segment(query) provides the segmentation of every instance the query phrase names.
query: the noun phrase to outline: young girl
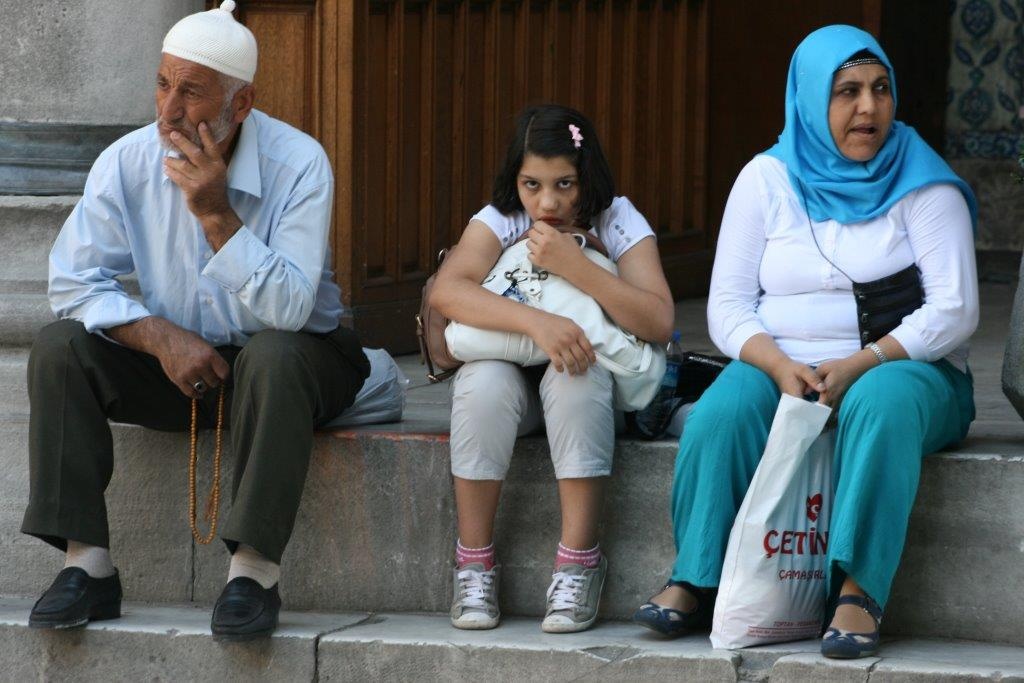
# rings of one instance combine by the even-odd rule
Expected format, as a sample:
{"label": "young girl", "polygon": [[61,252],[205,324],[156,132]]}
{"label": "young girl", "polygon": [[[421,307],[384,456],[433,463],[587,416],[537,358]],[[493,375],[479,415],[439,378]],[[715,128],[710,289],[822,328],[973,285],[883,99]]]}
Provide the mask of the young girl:
{"label": "young girl", "polygon": [[[475,327],[528,334],[552,361],[546,366],[523,368],[504,361],[475,361],[461,367],[452,385],[451,457],[458,517],[454,600],[450,618],[456,628],[483,629],[496,627],[500,617],[497,604],[498,572],[491,535],[502,482],[507,471],[516,438],[545,426],[561,498],[562,526],[542,629],[548,632],[582,631],[594,623],[607,566],[596,537],[604,478],[610,474],[615,434],[612,404],[612,374],[598,365],[589,341],[573,321],[492,293],[479,286],[505,249],[527,233],[531,262],[559,275],[593,298],[620,327],[650,342],[663,343],[671,336],[673,304],[650,225],[625,197],[614,197],[614,184],[592,124],[579,112],[555,104],[527,108],[521,113],[503,165],[495,181],[492,202],[472,218],[435,283],[431,304],[447,317]],[[585,257],[572,234],[590,231],[600,239],[618,268],[618,278]]]}

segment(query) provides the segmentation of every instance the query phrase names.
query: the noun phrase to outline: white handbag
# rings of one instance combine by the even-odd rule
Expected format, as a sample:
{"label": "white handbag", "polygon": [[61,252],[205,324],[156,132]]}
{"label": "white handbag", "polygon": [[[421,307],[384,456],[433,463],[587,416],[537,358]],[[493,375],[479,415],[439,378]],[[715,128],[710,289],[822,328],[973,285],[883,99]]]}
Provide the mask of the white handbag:
{"label": "white handbag", "polygon": [[[483,282],[483,287],[500,296],[507,296],[513,288],[520,295],[511,297],[539,309],[571,319],[581,328],[593,347],[599,365],[613,373],[615,408],[622,410],[638,410],[646,407],[658,390],[665,368],[664,349],[646,342],[623,330],[608,317],[594,299],[560,276],[538,268],[529,261],[527,242],[521,241],[507,248]],[[478,360],[504,360],[524,366],[537,365],[548,362],[549,358],[528,335],[475,328],[452,320],[445,330],[445,338],[450,352],[456,359],[466,362]],[[614,263],[594,249],[582,248],[586,257],[609,272],[617,275],[617,269]],[[581,248],[586,244],[582,235],[577,235]]]}

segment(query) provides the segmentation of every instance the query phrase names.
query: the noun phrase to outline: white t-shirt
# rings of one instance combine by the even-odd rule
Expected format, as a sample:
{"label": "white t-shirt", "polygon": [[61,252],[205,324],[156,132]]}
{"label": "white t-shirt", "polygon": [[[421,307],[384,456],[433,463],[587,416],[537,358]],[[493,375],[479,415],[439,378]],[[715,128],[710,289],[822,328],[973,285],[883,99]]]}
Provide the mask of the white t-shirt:
{"label": "white t-shirt", "polygon": [[[591,219],[591,230],[605,246],[612,261],[617,262],[622,255],[644,238],[654,237],[654,233],[647,221],[626,197],[615,197],[609,208]],[[487,225],[498,238],[504,248],[511,246],[531,227],[531,220],[524,209],[508,215],[503,214],[490,203],[470,219],[480,221]]]}
{"label": "white t-shirt", "polygon": [[795,360],[814,365],[829,359],[847,357],[861,348],[851,281],[823,258],[814,243],[810,225],[824,254],[858,282],[867,282],[893,274],[916,262],[920,270],[926,303],[891,332],[914,360],[933,361],[945,358],[962,370],[966,367],[968,340],[978,322],[978,290],[972,227],[968,206],[958,187],[950,184],[932,185],[907,194],[885,214],[872,220],[844,225],[832,220],[808,223],[808,216],[792,187],[783,161],[761,154],[747,164],[737,178],[726,207],[717,246],[708,306],[708,324],[712,341],[727,355],[737,359],[743,344],[755,334],[768,332],[784,353]]}

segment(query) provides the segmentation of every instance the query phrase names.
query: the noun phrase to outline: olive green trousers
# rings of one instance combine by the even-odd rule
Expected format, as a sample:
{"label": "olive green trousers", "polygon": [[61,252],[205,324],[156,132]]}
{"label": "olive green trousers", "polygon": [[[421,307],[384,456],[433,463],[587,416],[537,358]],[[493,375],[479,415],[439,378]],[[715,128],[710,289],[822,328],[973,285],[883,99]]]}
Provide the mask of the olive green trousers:
{"label": "olive green trousers", "polygon": [[[109,534],[104,492],[112,476],[114,457],[110,420],[165,431],[185,431],[190,428],[191,401],[166,377],[157,358],[124,347],[87,332],[80,322],[65,319],[42,328],[33,345],[28,366],[28,386],[31,410],[29,435],[30,495],[21,530],[64,550],[68,539],[109,548]],[[308,469],[315,427],[329,422],[351,404],[369,373],[369,363],[355,334],[344,327],[326,334],[268,330],[255,334],[244,347],[228,346],[216,348],[232,368],[225,390],[225,428],[229,428],[234,462],[231,510],[219,526],[221,536],[232,552],[240,542],[251,546],[272,561],[279,562],[293,528]],[[198,403],[199,428],[215,427],[219,391],[211,390]],[[183,502],[186,494],[184,475],[180,483]],[[181,452],[183,476],[188,452]]]}

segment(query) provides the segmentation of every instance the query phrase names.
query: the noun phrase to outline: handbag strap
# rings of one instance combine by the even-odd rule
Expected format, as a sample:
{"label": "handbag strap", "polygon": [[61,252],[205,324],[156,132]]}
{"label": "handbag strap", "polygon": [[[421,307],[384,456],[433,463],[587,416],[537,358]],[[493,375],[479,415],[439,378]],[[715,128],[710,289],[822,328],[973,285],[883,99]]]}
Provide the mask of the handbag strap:
{"label": "handbag strap", "polygon": [[819,253],[823,259],[839,272],[850,280],[854,284],[858,284],[848,274],[833,261],[826,256],[822,250],[815,234],[807,206],[807,202],[802,183],[797,181],[797,187],[800,193],[803,206],[813,241]]}
{"label": "handbag strap", "polygon": [[[578,243],[581,248],[592,248],[606,258],[610,258],[609,252],[603,242],[589,231],[585,231],[580,233],[569,233]],[[527,231],[516,240],[516,243],[529,239]],[[583,238],[582,243],[579,238]]]}
{"label": "handbag strap", "polygon": [[610,258],[609,254],[603,242],[591,233],[587,231],[583,233],[572,233],[575,235],[582,235],[584,238],[586,243],[581,245],[581,247],[588,247],[593,249],[607,258]]}

